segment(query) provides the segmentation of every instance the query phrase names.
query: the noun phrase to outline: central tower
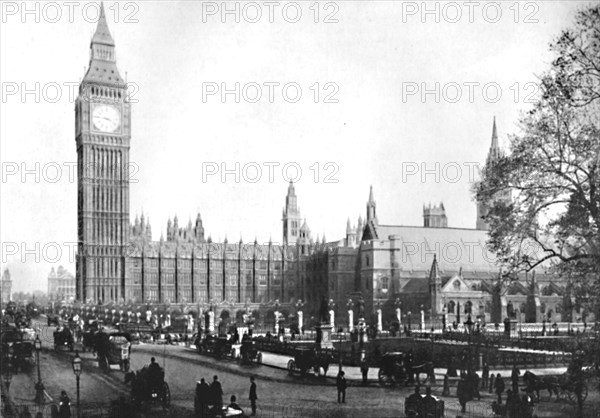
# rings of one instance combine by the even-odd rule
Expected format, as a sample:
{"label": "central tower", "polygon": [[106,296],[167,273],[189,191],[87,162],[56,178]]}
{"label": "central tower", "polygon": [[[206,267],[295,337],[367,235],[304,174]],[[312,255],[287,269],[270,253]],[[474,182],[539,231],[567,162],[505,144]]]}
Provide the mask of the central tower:
{"label": "central tower", "polygon": [[299,231],[301,224],[300,212],[297,203],[297,199],[294,186],[292,181],[290,181],[286,198],[286,203],[283,212],[283,245],[295,245],[299,237]]}
{"label": "central tower", "polygon": [[89,69],[79,87],[79,93],[75,106],[75,125],[78,166],[78,248],[76,274],[76,296],[78,300],[98,302],[117,301],[124,297],[126,266],[126,248],[129,241],[129,180],[128,176],[131,129],[130,118],[130,104],[127,97],[127,87],[116,66],[115,44],[108,27],[102,3],[96,31],[91,41]]}

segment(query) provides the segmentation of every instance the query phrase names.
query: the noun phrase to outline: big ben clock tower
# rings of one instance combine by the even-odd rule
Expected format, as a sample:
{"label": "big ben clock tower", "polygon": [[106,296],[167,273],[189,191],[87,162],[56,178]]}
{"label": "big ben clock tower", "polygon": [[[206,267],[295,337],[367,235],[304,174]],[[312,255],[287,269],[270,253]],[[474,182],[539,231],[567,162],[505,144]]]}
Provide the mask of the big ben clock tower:
{"label": "big ben clock tower", "polygon": [[108,27],[102,3],[96,31],[91,41],[89,69],[80,85],[75,107],[75,124],[78,165],[78,245],[76,283],[76,296],[78,300],[98,302],[118,301],[124,297],[126,269],[126,250],[129,239],[129,180],[128,175],[131,126],[130,104],[127,97],[127,87],[116,66],[115,44]]}

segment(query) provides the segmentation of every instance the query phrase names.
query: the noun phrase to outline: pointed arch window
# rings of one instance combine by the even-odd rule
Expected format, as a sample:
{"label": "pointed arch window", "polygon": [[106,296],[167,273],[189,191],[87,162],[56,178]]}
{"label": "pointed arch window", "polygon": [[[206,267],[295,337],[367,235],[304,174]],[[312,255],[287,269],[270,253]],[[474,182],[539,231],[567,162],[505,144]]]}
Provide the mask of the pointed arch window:
{"label": "pointed arch window", "polygon": [[384,277],[381,282],[382,286],[382,290],[383,292],[387,292],[389,289],[389,279],[388,277]]}
{"label": "pointed arch window", "polygon": [[467,301],[465,304],[464,311],[465,314],[471,314],[472,312],[472,303],[471,301]]}
{"label": "pointed arch window", "polygon": [[451,300],[448,304],[448,313],[452,313],[452,315],[455,311],[456,302],[455,304],[455,302]]}

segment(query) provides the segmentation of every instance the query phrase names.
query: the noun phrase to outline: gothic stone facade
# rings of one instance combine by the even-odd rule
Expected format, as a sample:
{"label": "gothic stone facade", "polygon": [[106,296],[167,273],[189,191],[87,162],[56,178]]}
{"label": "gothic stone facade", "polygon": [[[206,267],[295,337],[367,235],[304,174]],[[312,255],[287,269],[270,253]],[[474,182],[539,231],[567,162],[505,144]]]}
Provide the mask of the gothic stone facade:
{"label": "gothic stone facade", "polygon": [[[167,238],[152,242],[150,221],[143,217],[130,225],[128,167],[131,136],[131,107],[127,97],[127,87],[117,68],[114,41],[110,33],[102,5],[97,29],[91,41],[89,67],[80,87],[75,109],[75,124],[78,161],[78,252],[76,272],[76,299],[97,303],[112,301],[130,301],[140,303],[227,305],[242,309],[249,305],[274,306],[278,300],[288,310],[302,306],[308,317],[317,315],[321,298],[331,300],[338,322],[343,321],[357,296],[362,295],[370,312],[381,307],[391,313],[398,302],[404,311],[417,311],[422,304],[434,316],[446,310],[458,320],[459,310],[491,320],[523,311],[529,312],[529,319],[539,319],[540,314],[559,315],[571,302],[564,285],[540,276],[539,285],[494,290],[499,268],[482,253],[487,235],[487,227],[481,218],[487,211],[478,204],[476,229],[449,228],[444,205],[424,207],[424,227],[380,225],[377,219],[375,198],[371,187],[366,209],[366,220],[360,218],[354,228],[347,224],[346,237],[338,241],[313,241],[306,221],[301,221],[294,185],[290,184],[283,213],[283,245],[250,243],[215,243],[205,239],[201,216],[181,229],[176,218],[167,224]],[[495,119],[488,163],[499,154]]]}

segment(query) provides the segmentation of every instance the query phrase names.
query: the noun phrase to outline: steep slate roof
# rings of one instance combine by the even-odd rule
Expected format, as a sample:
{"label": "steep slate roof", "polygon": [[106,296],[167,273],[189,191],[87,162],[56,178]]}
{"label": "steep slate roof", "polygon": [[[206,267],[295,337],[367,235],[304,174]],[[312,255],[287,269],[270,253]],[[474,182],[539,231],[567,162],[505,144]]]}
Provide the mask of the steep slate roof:
{"label": "steep slate roof", "polygon": [[436,252],[440,273],[444,277],[463,268],[463,277],[480,277],[484,274],[497,276],[498,267],[494,263],[494,256],[486,251],[485,245],[488,238],[487,231],[470,229],[454,228],[428,228],[416,226],[403,226],[377,225],[375,229],[379,239],[387,240],[393,237],[398,240],[397,247],[401,249],[398,257],[399,267],[403,270],[427,272],[433,261],[433,254]]}

